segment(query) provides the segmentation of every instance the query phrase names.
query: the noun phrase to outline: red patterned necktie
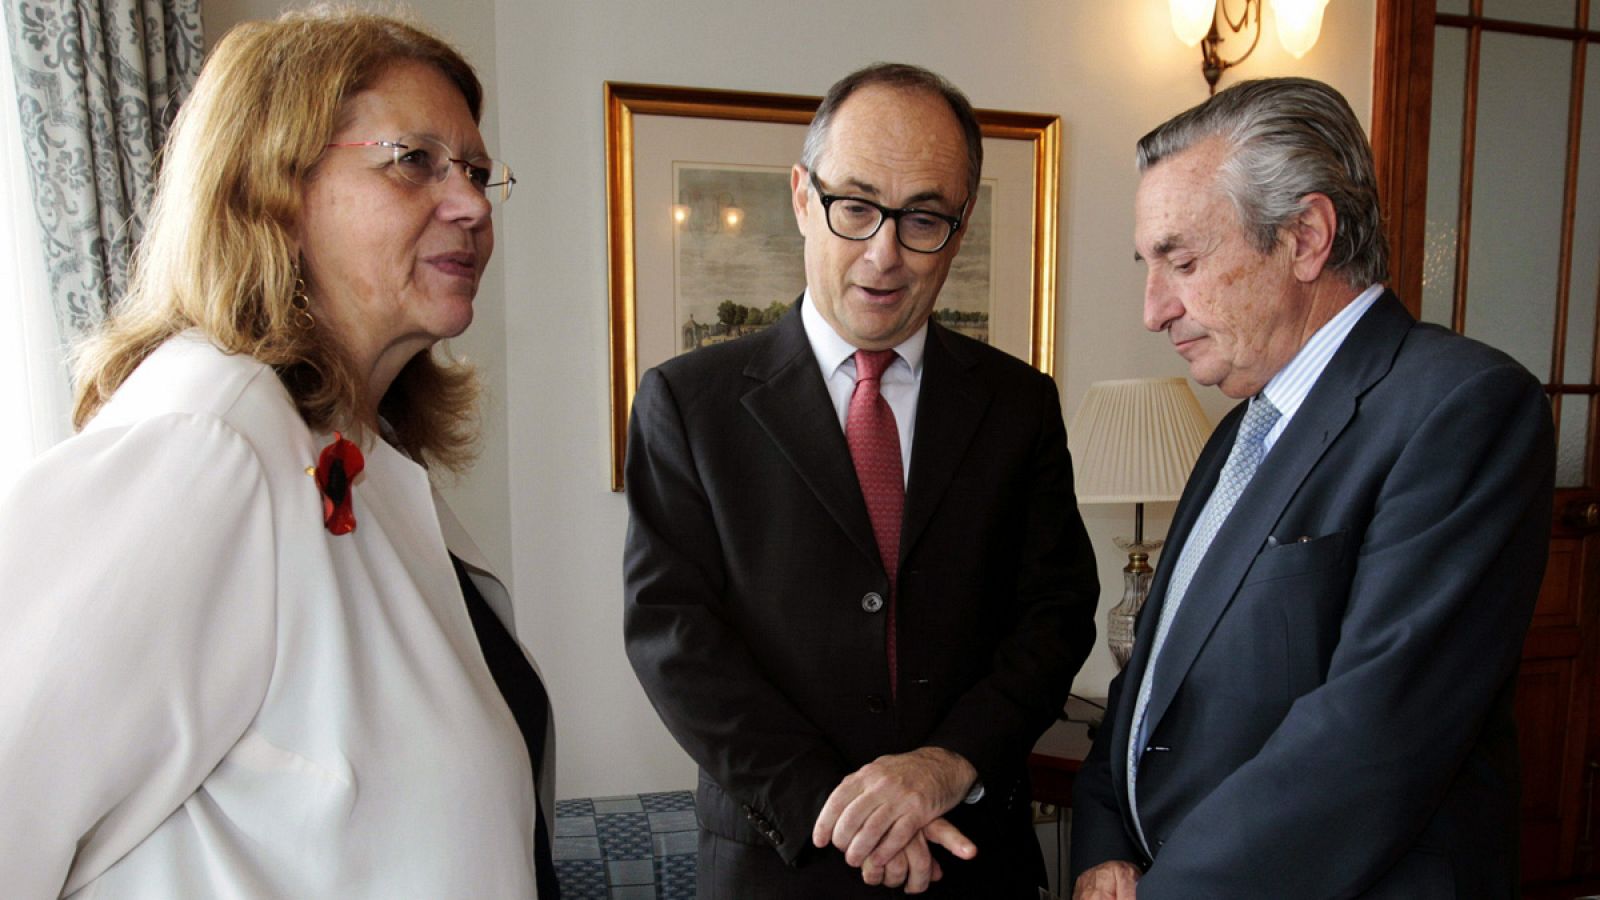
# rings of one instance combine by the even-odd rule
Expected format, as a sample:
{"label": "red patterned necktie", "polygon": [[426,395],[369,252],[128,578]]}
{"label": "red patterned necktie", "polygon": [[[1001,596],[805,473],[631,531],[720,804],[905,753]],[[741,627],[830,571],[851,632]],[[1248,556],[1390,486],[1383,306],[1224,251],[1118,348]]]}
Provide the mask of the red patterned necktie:
{"label": "red patterned necktie", "polygon": [[904,482],[899,435],[893,412],[879,390],[881,376],[897,356],[893,350],[875,351],[859,350],[855,353],[856,381],[847,414],[846,437],[870,519],[882,562],[891,584],[886,616],[887,654],[892,693],[897,689],[895,602],[900,533],[904,502]]}

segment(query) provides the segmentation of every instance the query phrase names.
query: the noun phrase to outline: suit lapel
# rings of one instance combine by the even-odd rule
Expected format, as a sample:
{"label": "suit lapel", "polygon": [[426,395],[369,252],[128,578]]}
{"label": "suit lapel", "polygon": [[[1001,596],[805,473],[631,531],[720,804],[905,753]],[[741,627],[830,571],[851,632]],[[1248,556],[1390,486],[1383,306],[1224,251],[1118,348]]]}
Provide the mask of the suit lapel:
{"label": "suit lapel", "polygon": [[991,389],[972,374],[977,361],[939,326],[930,322],[925,348],[900,545],[900,559],[904,560],[930,521],[970,445],[991,399]]}
{"label": "suit lapel", "polygon": [[[1266,458],[1219,531],[1188,588],[1160,656],[1146,715],[1152,733],[1205,642],[1236,594],[1244,576],[1286,508],[1319,459],[1355,415],[1360,396],[1388,372],[1404,336],[1414,321],[1392,294],[1385,294],[1356,324]],[[1237,410],[1230,417],[1225,444],[1218,449],[1207,472],[1208,493],[1184,498],[1184,540],[1205,500],[1232,443],[1241,413]],[[1147,644],[1154,622],[1140,629],[1140,637]],[[1164,558],[1175,561],[1182,544],[1176,544]]]}
{"label": "suit lapel", "polygon": [[[1108,711],[1113,721],[1131,723],[1134,705],[1148,664],[1149,651],[1177,557],[1220,474],[1236,434],[1244,406],[1240,404],[1220,422],[1201,454],[1185,486],[1152,580],[1146,603],[1138,615],[1133,650],[1125,670],[1124,685],[1118,696],[1117,709]],[[1127,746],[1132,734],[1125,728],[1112,747],[1111,763],[1117,792],[1125,804]]]}
{"label": "suit lapel", "polygon": [[[764,429],[810,489],[859,549],[873,561],[879,558],[869,518],[841,428],[796,308],[768,333],[748,339],[767,337],[765,348],[753,355],[743,374],[757,383],[743,396],[743,405]],[[930,323],[924,358],[900,547],[903,560],[928,524],[975,435],[992,397],[989,387],[972,376],[977,360],[963,350],[940,326]]]}
{"label": "suit lapel", "polygon": [[799,302],[769,331],[745,339],[765,344],[748,362],[743,375],[755,383],[743,396],[742,403],[849,538],[869,558],[877,562],[879,556],[866,507],[838,418],[801,322]]}

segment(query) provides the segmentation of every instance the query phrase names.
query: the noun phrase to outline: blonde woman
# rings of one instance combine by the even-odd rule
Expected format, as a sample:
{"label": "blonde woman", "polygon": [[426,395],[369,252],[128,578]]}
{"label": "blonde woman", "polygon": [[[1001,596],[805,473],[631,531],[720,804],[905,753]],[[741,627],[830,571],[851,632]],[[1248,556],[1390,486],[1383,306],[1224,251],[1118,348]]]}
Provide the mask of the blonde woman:
{"label": "blonde woman", "polygon": [[553,894],[546,829],[553,751],[544,689],[515,639],[508,597],[432,490],[429,467],[460,470],[472,457],[477,386],[471,370],[433,355],[433,344],[465,330],[493,243],[492,211],[515,183],[508,167],[489,156],[478,128],[483,89],[466,60],[439,39],[390,17],[321,8],[235,28],[216,48],[175,125],[129,295],[77,359],[77,435],[37,461],[0,507],[0,883],[10,897],[524,897]]}

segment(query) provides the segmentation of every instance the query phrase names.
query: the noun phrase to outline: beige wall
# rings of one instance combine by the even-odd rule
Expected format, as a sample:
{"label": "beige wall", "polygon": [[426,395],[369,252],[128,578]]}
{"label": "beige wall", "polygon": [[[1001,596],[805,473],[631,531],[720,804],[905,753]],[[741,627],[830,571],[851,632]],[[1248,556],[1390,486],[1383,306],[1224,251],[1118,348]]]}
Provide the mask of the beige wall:
{"label": "beige wall", "polygon": [[[694,768],[659,724],[622,654],[620,557],[627,515],[622,498],[609,492],[607,287],[601,84],[606,80],[817,94],[851,68],[886,57],[928,65],[961,86],[978,106],[1060,114],[1063,126],[1057,374],[1069,420],[1090,382],[1108,378],[1185,374],[1180,359],[1138,322],[1143,270],[1132,261],[1133,143],[1146,129],[1206,96],[1196,51],[1179,45],[1166,22],[1166,0],[1091,3],[1080,0],[816,0],[803,4],[745,0],[432,0],[414,5],[422,17],[460,44],[478,64],[491,93],[485,135],[519,173],[519,192],[500,217],[496,260],[480,297],[477,322],[456,348],[481,363],[490,382],[489,431],[483,463],[450,494],[489,557],[515,582],[521,630],[550,684],[558,720],[558,793],[562,797],[692,787]],[[1303,61],[1287,57],[1269,32],[1253,58],[1225,78],[1304,73],[1342,89],[1365,121],[1370,109],[1374,0],[1336,0],[1327,11],[1322,39]],[[1083,510],[1101,559],[1104,611],[1120,597],[1123,563],[1111,536],[1131,533],[1132,507],[1110,506]],[[238,19],[271,15],[281,4],[267,0],[205,0],[207,31],[213,38]],[[1076,682],[1078,693],[1101,695],[1115,670],[1100,646]],[[1164,535],[1171,504],[1152,507],[1148,532]],[[1219,393],[1198,392],[1214,419],[1228,406]]]}

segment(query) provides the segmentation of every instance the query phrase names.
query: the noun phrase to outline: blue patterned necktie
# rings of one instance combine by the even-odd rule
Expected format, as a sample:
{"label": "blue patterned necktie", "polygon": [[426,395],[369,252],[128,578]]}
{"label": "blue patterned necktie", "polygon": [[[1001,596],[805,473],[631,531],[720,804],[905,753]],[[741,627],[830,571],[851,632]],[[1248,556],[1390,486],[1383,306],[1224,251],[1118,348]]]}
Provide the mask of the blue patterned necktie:
{"label": "blue patterned necktie", "polygon": [[1157,660],[1166,640],[1173,620],[1191,581],[1218,531],[1255,473],[1266,452],[1264,440],[1280,417],[1280,411],[1262,394],[1252,399],[1241,424],[1234,445],[1209,498],[1181,551],[1168,584],[1135,705],[1127,752],[1128,790],[1130,807],[1141,839],[1149,850],[1138,815],[1135,787],[1140,751],[1145,742],[1145,716],[1154,680]]}

